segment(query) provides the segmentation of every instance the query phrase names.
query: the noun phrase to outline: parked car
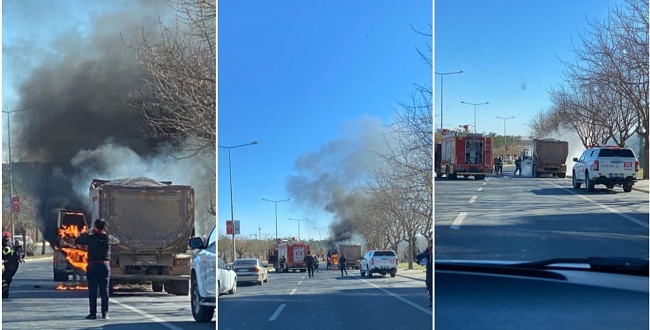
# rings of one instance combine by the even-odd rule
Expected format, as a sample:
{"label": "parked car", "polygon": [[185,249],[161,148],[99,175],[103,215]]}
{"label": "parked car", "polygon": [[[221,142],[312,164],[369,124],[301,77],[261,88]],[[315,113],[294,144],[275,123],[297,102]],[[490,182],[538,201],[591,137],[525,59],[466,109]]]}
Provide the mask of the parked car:
{"label": "parked car", "polygon": [[217,278],[219,291],[219,295],[227,293],[231,294],[235,294],[237,289],[237,283],[238,277],[234,270],[233,270],[232,266],[226,264],[222,259],[218,259],[218,271]]}
{"label": "parked car", "polygon": [[239,259],[234,262],[232,267],[237,275],[237,282],[252,282],[259,283],[261,286],[264,282],[268,282],[268,269],[264,267],[262,261],[256,258],[248,258],[244,259]]}
{"label": "parked car", "polygon": [[[33,241],[31,237],[29,236],[25,236],[25,240],[23,248],[24,248],[25,254],[25,255],[29,256],[33,256],[35,253],[35,246]],[[21,235],[15,235],[14,237],[14,241],[17,240],[22,244],[23,244],[23,236]]]}
{"label": "parked car", "polygon": [[216,265],[217,261],[216,254],[216,226],[213,226],[210,234],[205,242],[201,237],[194,237],[189,240],[188,244],[192,250],[197,250],[191,261],[190,289],[192,315],[197,322],[209,322],[213,318],[216,305],[216,289],[215,285]]}

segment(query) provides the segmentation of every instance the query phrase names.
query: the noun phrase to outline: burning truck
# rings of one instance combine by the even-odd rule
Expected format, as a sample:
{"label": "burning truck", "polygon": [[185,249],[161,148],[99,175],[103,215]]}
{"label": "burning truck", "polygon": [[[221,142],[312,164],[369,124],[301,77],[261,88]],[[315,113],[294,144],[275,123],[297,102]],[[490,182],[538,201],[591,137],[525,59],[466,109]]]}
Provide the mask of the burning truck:
{"label": "burning truck", "polygon": [[87,221],[84,213],[80,211],[76,211],[61,209],[56,209],[53,214],[56,218],[58,239],[54,247],[53,264],[53,277],[54,281],[65,282],[69,280],[70,274],[75,278],[85,276],[86,272],[88,254],[86,246],[78,246],[74,244],[74,240],[87,230]]}

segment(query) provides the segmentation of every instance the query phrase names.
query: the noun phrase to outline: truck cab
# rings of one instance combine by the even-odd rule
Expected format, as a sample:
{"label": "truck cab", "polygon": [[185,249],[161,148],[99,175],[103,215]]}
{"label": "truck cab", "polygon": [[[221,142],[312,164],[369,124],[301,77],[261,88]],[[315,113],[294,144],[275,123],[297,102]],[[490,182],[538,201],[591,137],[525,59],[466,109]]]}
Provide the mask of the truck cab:
{"label": "truck cab", "polygon": [[60,209],[54,212],[56,212],[58,240],[54,248],[53,261],[53,277],[54,281],[64,282],[69,280],[69,276],[78,277],[85,276],[85,271],[87,263],[87,247],[74,245],[71,241],[87,230],[87,222],[84,212]]}

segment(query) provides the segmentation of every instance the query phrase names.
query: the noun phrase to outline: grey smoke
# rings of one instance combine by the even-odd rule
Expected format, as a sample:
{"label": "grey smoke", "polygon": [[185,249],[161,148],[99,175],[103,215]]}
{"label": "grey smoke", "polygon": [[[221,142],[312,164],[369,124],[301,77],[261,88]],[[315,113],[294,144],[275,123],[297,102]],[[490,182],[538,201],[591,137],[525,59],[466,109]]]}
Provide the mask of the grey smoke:
{"label": "grey smoke", "polygon": [[390,130],[382,125],[380,119],[366,116],[354,121],[347,122],[342,128],[340,137],[324,144],[318,150],[304,154],[297,159],[294,166],[296,174],[289,177],[286,184],[286,188],[291,199],[308,208],[314,207],[319,208],[333,214],[335,219],[329,228],[330,235],[327,239],[329,246],[350,240],[355,235],[351,219],[351,212],[362,196],[360,188],[364,183],[364,179],[371,169],[376,168],[381,162],[380,154],[386,150],[386,143],[385,136]]}

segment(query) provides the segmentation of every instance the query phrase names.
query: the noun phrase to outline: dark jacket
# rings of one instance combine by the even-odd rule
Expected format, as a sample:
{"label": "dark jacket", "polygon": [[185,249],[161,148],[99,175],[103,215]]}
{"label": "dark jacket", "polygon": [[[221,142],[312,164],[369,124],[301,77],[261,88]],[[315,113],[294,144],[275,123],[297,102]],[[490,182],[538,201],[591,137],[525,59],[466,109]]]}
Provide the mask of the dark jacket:
{"label": "dark jacket", "polygon": [[432,276],[433,256],[427,247],[427,249],[426,250],[416,256],[416,260],[419,264],[422,259],[426,259],[427,260],[426,267],[426,274],[427,286],[431,286],[430,281],[432,280]]}
{"label": "dark jacket", "polygon": [[99,232],[91,235],[87,234],[83,234],[75,239],[75,244],[88,246],[88,262],[95,262],[110,261],[110,247],[107,233]]}
{"label": "dark jacket", "polygon": [[338,260],[339,268],[341,265],[345,266],[345,264],[347,260],[348,259],[344,256],[343,256]]}
{"label": "dark jacket", "polygon": [[[12,262],[17,262],[20,260],[20,256],[14,245],[10,238],[6,237],[3,236],[2,243],[2,257],[3,261]],[[6,254],[5,252],[6,248],[8,248]]]}
{"label": "dark jacket", "polygon": [[307,255],[304,260],[307,266],[311,266],[315,263],[314,259],[311,255]]}

